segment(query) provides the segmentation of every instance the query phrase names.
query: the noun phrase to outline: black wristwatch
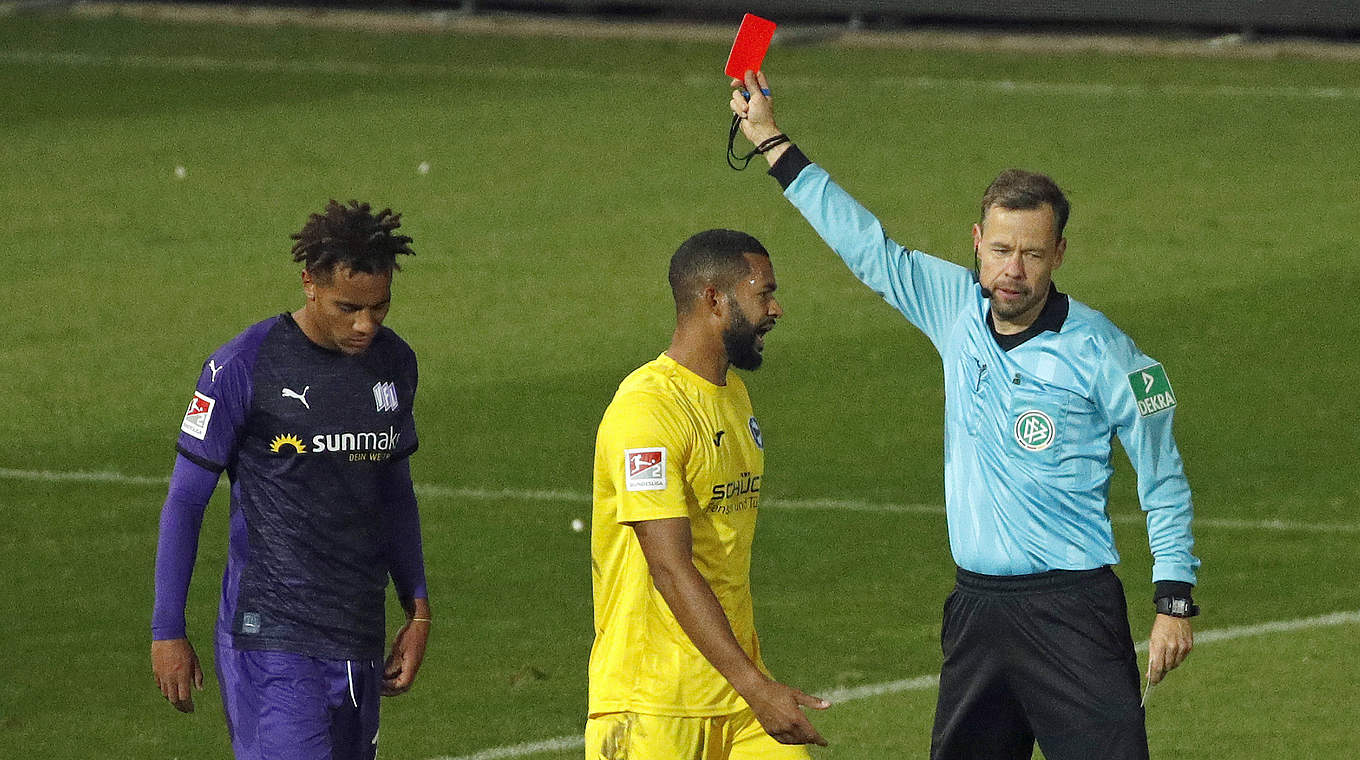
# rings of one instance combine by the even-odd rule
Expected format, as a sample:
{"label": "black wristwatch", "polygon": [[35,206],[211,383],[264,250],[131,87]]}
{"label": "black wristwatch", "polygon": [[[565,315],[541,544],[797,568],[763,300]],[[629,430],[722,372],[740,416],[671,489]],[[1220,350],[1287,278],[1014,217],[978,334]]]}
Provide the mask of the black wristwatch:
{"label": "black wristwatch", "polygon": [[1156,613],[1179,618],[1190,618],[1198,615],[1200,610],[1190,597],[1163,596],[1155,599]]}

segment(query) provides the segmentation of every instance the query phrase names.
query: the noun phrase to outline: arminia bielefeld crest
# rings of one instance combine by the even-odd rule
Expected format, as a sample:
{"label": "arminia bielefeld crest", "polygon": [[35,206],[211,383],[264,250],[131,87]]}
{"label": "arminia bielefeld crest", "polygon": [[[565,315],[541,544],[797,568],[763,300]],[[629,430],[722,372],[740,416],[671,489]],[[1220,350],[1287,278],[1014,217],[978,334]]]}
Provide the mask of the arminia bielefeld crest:
{"label": "arminia bielefeld crest", "polygon": [[1176,400],[1165,371],[1159,363],[1130,373],[1128,379],[1136,400],[1139,416],[1144,417],[1161,412],[1176,406]]}

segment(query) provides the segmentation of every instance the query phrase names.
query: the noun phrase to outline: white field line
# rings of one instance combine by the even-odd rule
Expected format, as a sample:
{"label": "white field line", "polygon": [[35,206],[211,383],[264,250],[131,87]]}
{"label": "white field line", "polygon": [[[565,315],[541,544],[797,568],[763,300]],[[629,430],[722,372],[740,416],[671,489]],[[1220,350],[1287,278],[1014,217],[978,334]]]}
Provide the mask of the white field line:
{"label": "white field line", "polygon": [[497,760],[501,758],[513,758],[549,752],[569,750],[575,748],[583,747],[584,743],[583,737],[578,735],[569,735],[546,740],[492,748],[455,758],[450,756],[440,756],[431,760]]}
{"label": "white field line", "polygon": [[57,483],[92,483],[139,486],[144,485],[155,485],[168,486],[169,476],[150,476],[128,475],[111,471],[61,471],[27,470],[0,468],[0,479]]}
{"label": "white field line", "polygon": [[[1275,633],[1283,633],[1348,624],[1360,624],[1360,611],[1344,611],[1313,617],[1210,630],[1195,633],[1196,646]],[[892,694],[936,688],[939,678],[938,674],[881,683],[832,689],[814,693],[830,701],[833,705]],[[583,738],[577,734],[534,742],[491,748],[468,755],[456,756],[440,756],[431,760],[497,760],[522,757],[548,752],[567,750],[584,746]],[[1145,641],[1136,645],[1137,651],[1146,652],[1149,644]]]}
{"label": "white field line", "polygon": [[[584,492],[547,489],[498,489],[457,487],[435,484],[416,484],[416,491],[421,497],[459,499],[478,501],[517,501],[589,504],[592,496]],[[791,509],[798,510],[837,511],[934,516],[943,516],[945,512],[943,505],[900,503],[886,503],[847,499],[811,498],[769,498],[764,501],[766,508],[777,510]],[[109,471],[55,471],[0,468],[0,480],[60,483],[95,483],[136,486],[168,486],[168,477],[130,475]],[[1267,531],[1342,534],[1360,533],[1360,524],[1291,522],[1279,520],[1252,520],[1197,517],[1193,524],[1197,528],[1255,531]],[[1111,518],[1116,523],[1143,524],[1144,517],[1137,514],[1121,514]]]}
{"label": "white field line", "polygon": [[[1344,611],[1314,617],[1203,631],[1194,636],[1198,645],[1274,633],[1280,633],[1347,624],[1360,624],[1360,611]],[[417,492],[427,497],[481,500],[546,501],[585,504],[591,500],[587,493],[570,491],[460,488],[438,485],[417,485]],[[73,472],[26,470],[0,468],[0,480],[60,483],[96,483],[138,486],[166,486],[169,477],[127,475],[111,471]],[[780,509],[842,510],[885,513],[943,515],[943,507],[920,504],[887,504],[838,499],[771,499],[768,507]],[[938,674],[881,683],[825,690],[821,695],[834,703],[847,702],[895,693],[933,688],[938,681]],[[495,760],[570,749],[583,745],[582,737],[573,735],[490,749],[459,757],[443,756],[433,760]],[[1289,523],[1281,521],[1217,520],[1197,518],[1196,525],[1231,529],[1334,532],[1360,533],[1360,526]],[[1138,515],[1116,517],[1118,522],[1142,522]],[[1145,653],[1148,644],[1144,641],[1136,646]]]}
{"label": "white field line", "polygon": [[[0,63],[86,67],[117,67],[162,69],[178,71],[240,71],[260,73],[402,75],[417,77],[445,76],[531,83],[555,81],[606,82],[624,84],[647,83],[646,75],[556,67],[514,66],[451,62],[439,64],[380,63],[334,60],[232,59],[203,56],[109,55],[72,51],[0,50]],[[1360,100],[1360,87],[1309,87],[1287,86],[1157,84],[1008,80],[920,77],[875,77],[867,81],[793,75],[780,78],[779,84],[809,89],[839,86],[895,90],[959,90],[1100,97],[1153,96],[1334,100]],[[676,80],[696,89],[717,89],[726,86],[722,77],[685,76]]]}

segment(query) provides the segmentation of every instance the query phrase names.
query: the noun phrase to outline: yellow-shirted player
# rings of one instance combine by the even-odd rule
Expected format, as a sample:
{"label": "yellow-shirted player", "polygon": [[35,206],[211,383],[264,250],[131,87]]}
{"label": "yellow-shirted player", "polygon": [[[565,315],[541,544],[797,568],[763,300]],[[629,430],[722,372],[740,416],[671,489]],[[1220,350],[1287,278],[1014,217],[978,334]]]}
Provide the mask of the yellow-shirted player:
{"label": "yellow-shirted player", "polygon": [[599,427],[595,452],[592,570],[596,638],[591,652],[589,710],[585,741],[587,760],[807,760],[806,743],[826,744],[799,707],[825,708],[829,703],[773,680],[763,664],[754,625],[748,569],[764,470],[763,439],[744,384],[730,367],[752,370],[761,365],[764,337],[783,313],[774,295],[776,284],[768,253],[754,237],[732,230],[712,230],[690,237],[672,257],[669,277],[677,308],[677,326],[668,351],[629,375],[621,384]]}

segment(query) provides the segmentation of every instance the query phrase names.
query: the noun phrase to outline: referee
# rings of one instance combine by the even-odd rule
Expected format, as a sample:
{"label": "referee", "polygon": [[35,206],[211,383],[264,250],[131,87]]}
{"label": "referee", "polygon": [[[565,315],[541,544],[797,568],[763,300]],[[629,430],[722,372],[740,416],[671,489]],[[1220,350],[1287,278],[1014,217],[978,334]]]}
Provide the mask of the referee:
{"label": "referee", "polygon": [[980,221],[973,226],[976,271],[908,249],[888,238],[879,222],[786,138],[776,126],[765,76],[748,73],[729,103],[746,138],[763,151],[786,196],[859,278],[926,334],[942,357],[946,389],[945,454],[946,500],[951,553],[958,567],[956,586],[945,602],[941,639],[944,658],[932,740],[931,758],[1030,758],[1036,740],[1049,760],[1148,758],[1138,670],[1122,585],[1109,567],[1119,561],[1107,512],[1112,440],[1117,434],[1137,471],[1139,499],[1147,518],[1157,613],[1150,637],[1148,681],[1155,684],[1183,661],[1192,647],[1193,586],[1199,561],[1192,552],[1190,493],[1172,431],[1176,402],[1166,372],[1103,315],[1057,290],[1051,278],[1064,261],[1068,200],[1046,175],[1011,169],[1001,173],[983,195]]}

